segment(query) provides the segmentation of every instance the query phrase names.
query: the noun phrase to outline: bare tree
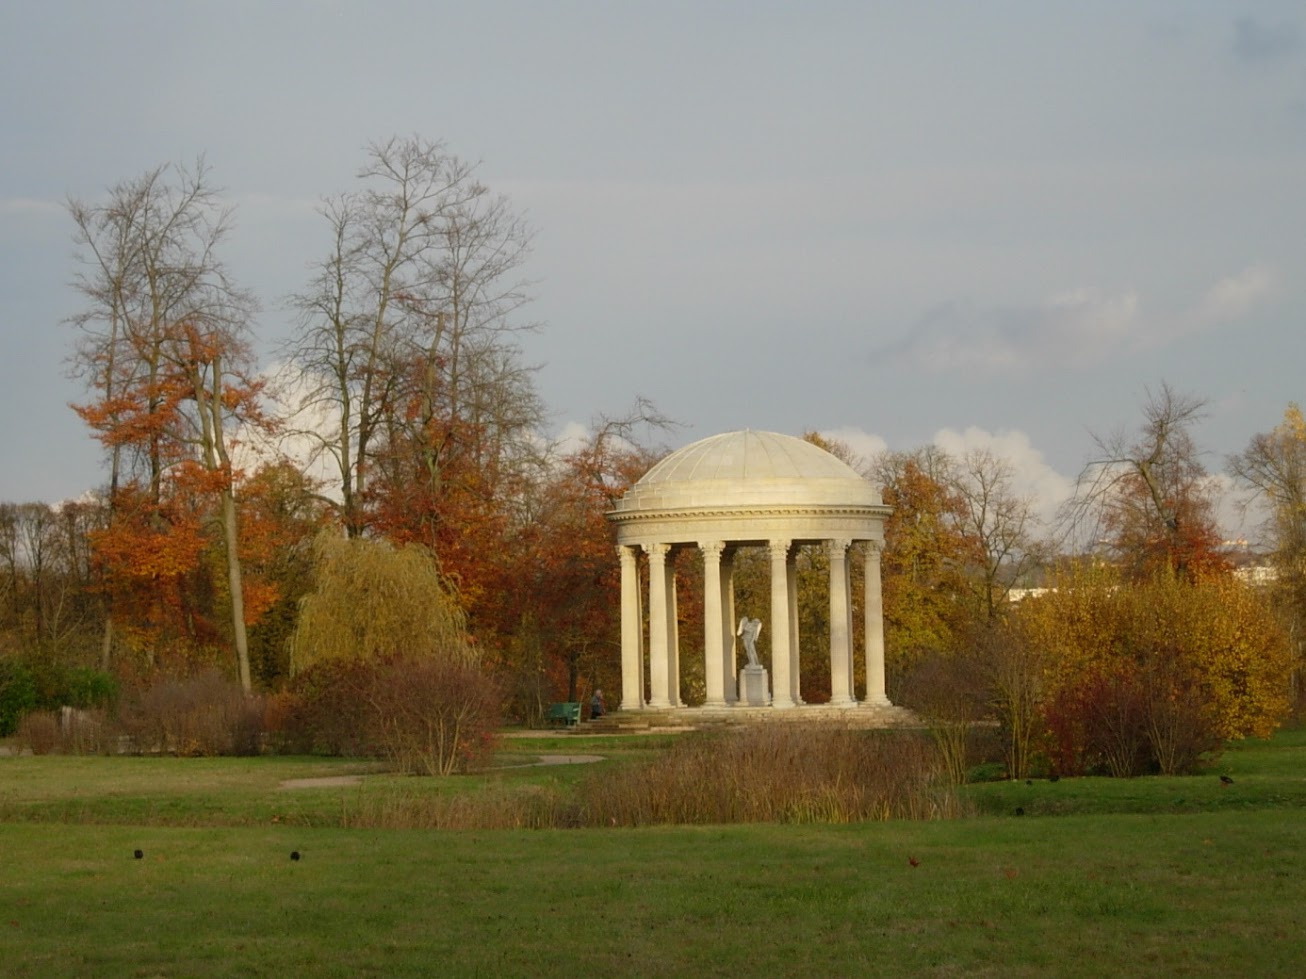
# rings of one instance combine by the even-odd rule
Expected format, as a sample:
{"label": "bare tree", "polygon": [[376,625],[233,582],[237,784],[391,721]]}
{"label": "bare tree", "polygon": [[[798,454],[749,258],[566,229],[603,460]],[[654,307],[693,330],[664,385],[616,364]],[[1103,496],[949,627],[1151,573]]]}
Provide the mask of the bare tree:
{"label": "bare tree", "polygon": [[1184,578],[1198,566],[1220,566],[1219,539],[1208,476],[1192,436],[1192,429],[1205,414],[1206,401],[1176,392],[1164,381],[1157,393],[1147,392],[1140,428],[1130,436],[1122,429],[1108,436],[1093,435],[1100,457],[1086,464],[1077,481],[1076,492],[1063,511],[1063,520],[1081,542],[1108,544],[1130,572],[1136,576],[1161,566]]}
{"label": "bare tree", "polygon": [[1035,534],[1036,522],[1031,497],[1019,495],[1014,486],[1015,473],[1012,465],[986,448],[967,451],[956,464],[952,484],[965,504],[964,523],[967,535],[976,542],[979,562],[971,573],[977,600],[987,620],[993,621],[1013,586],[1042,558]]}
{"label": "bare tree", "polygon": [[1280,569],[1306,579],[1306,423],[1298,406],[1290,405],[1281,424],[1269,433],[1258,433],[1251,438],[1245,451],[1230,458],[1228,466],[1230,473],[1268,504],[1270,514],[1266,530]]}
{"label": "bare tree", "polygon": [[414,137],[373,144],[359,176],[362,188],[327,201],[322,210],[331,228],[332,246],[306,291],[291,298],[301,323],[288,348],[290,365],[302,384],[300,429],[331,462],[338,479],[343,521],[351,537],[363,532],[369,482],[383,462],[413,464],[436,495],[450,455],[467,450],[504,457],[522,446],[543,411],[512,335],[530,327],[513,316],[527,302],[526,283],[516,277],[529,249],[530,233],[503,198],[494,196],[475,177],[475,167],[448,153],[443,144]]}

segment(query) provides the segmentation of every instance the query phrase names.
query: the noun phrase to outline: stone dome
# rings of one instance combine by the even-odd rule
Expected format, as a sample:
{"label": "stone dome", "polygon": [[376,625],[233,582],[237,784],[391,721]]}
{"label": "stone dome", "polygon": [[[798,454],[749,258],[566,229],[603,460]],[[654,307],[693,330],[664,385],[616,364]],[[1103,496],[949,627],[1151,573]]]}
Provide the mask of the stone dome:
{"label": "stone dome", "polygon": [[878,488],[832,454],[802,439],[777,433],[746,430],[710,436],[671,453],[646,473],[616,504],[613,517],[640,512],[769,506],[827,507],[879,507],[882,503]]}

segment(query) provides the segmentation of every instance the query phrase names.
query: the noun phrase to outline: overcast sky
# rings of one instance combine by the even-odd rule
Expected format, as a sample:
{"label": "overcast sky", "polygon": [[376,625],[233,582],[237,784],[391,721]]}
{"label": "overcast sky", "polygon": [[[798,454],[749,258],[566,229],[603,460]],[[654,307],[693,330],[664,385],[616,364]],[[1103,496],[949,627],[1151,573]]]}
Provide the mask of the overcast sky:
{"label": "overcast sky", "polygon": [[400,133],[442,139],[523,212],[538,234],[528,269],[543,330],[527,342],[556,433],[645,396],[684,424],[672,445],[737,428],[840,433],[861,448],[991,444],[1015,458],[1031,486],[1055,496],[1092,453],[1089,435],[1133,423],[1146,388],[1164,382],[1211,402],[1198,436],[1213,470],[1306,393],[1306,9],[1298,2],[749,2],[350,2],[343,0],[243,2],[6,0],[0,21],[0,501],[73,496],[103,480],[100,452],[67,405],[80,391],[63,373],[72,330],[60,322],[76,309],[68,196],[96,201],[109,185],[158,164],[205,156],[238,212],[225,260],[264,303],[257,332],[269,346],[288,330],[281,303],[330,245],[317,200],[349,187],[368,142]]}

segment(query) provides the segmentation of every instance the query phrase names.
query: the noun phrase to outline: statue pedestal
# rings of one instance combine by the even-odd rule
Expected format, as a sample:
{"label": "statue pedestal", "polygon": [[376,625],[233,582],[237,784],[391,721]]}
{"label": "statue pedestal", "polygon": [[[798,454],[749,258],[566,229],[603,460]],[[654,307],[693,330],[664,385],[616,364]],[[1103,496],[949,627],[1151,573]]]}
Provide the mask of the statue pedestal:
{"label": "statue pedestal", "polygon": [[739,675],[740,685],[740,700],[744,706],[768,706],[771,702],[769,686],[768,672],[765,667],[748,665],[743,668]]}

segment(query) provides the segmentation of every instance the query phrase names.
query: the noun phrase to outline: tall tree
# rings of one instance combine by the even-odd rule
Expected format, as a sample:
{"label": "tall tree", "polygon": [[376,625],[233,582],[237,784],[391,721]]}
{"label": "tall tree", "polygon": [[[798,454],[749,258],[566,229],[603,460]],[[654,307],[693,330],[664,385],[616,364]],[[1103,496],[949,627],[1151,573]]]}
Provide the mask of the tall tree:
{"label": "tall tree", "polygon": [[1079,477],[1077,491],[1066,510],[1067,519],[1092,541],[1108,543],[1128,575],[1137,581],[1163,569],[1183,578],[1228,568],[1220,552],[1221,538],[1216,522],[1212,485],[1191,432],[1207,406],[1203,400],[1177,393],[1164,381],[1158,392],[1148,394],[1142,408],[1142,423],[1132,436],[1122,430],[1108,436],[1094,435],[1099,457],[1088,464]]}
{"label": "tall tree", "polygon": [[1267,530],[1275,561],[1281,575],[1299,581],[1306,581],[1306,420],[1297,404],[1289,404],[1282,421],[1272,432],[1253,435],[1244,452],[1231,458],[1229,467],[1232,474],[1263,498],[1269,510]]}
{"label": "tall tree", "polygon": [[1005,606],[1009,592],[1042,558],[1043,549],[1037,541],[1035,531],[1037,523],[1031,498],[1018,494],[1014,485],[1015,471],[1009,462],[996,456],[988,449],[974,449],[965,453],[953,466],[952,485],[963,504],[962,529],[970,541],[974,563],[967,575],[971,592],[984,620],[992,622]]}
{"label": "tall tree", "polygon": [[[619,681],[620,618],[620,567],[606,516],[629,487],[655,463],[663,451],[650,446],[650,437],[672,425],[651,403],[639,398],[629,411],[618,417],[598,416],[586,440],[555,453],[529,498],[529,511],[521,515],[508,578],[517,584],[514,602],[502,611],[506,629],[515,630],[524,622],[537,632],[535,643],[517,643],[519,652],[539,648],[547,674],[559,680],[557,695],[576,701],[582,679],[592,687]],[[523,691],[530,686],[519,681],[513,685]],[[516,673],[522,664],[505,664]],[[539,705],[524,704],[527,714]]]}
{"label": "tall tree", "polygon": [[207,167],[201,159],[194,167],[158,167],[111,188],[106,202],[95,205],[70,200],[82,268],[76,283],[88,305],[73,321],[82,330],[73,365],[84,378],[92,398],[76,409],[110,452],[110,536],[121,527],[124,480],[132,479],[136,514],[157,535],[167,531],[165,493],[178,485],[216,506],[208,517],[218,528],[225,556],[232,639],[242,686],[251,689],[235,494],[236,473],[229,455],[235,426],[265,423],[247,333],[256,305],[250,294],[236,286],[217,253],[230,228],[230,213],[211,184]]}
{"label": "tall tree", "polygon": [[968,592],[966,571],[980,560],[978,543],[965,533],[966,502],[955,487],[955,463],[948,454],[932,446],[910,453],[887,453],[875,463],[875,476],[883,488],[884,502],[895,509],[885,525],[885,551],[883,561],[885,635],[887,664],[897,672],[921,654],[954,649],[968,610],[959,598]]}
{"label": "tall tree", "polygon": [[1264,528],[1276,573],[1272,588],[1288,623],[1297,665],[1296,695],[1298,707],[1306,700],[1303,665],[1306,660],[1306,420],[1297,404],[1289,404],[1281,423],[1270,432],[1253,435],[1244,452],[1229,459],[1229,470],[1242,483],[1253,490],[1267,506],[1269,514]]}
{"label": "tall tree", "polygon": [[541,406],[515,340],[515,333],[531,327],[514,316],[527,301],[526,285],[518,276],[529,249],[530,233],[503,197],[495,196],[475,178],[475,167],[450,154],[443,144],[413,137],[372,144],[359,175],[361,188],[329,200],[322,209],[331,229],[331,248],[307,290],[294,298],[301,325],[289,348],[290,361],[304,385],[299,406],[306,433],[330,459],[338,482],[343,522],[350,536],[359,536],[367,524],[369,495],[399,494],[420,524],[414,536],[435,543],[439,506],[452,476],[473,494],[483,494],[471,474],[502,470],[529,441],[529,431],[540,418]]}

